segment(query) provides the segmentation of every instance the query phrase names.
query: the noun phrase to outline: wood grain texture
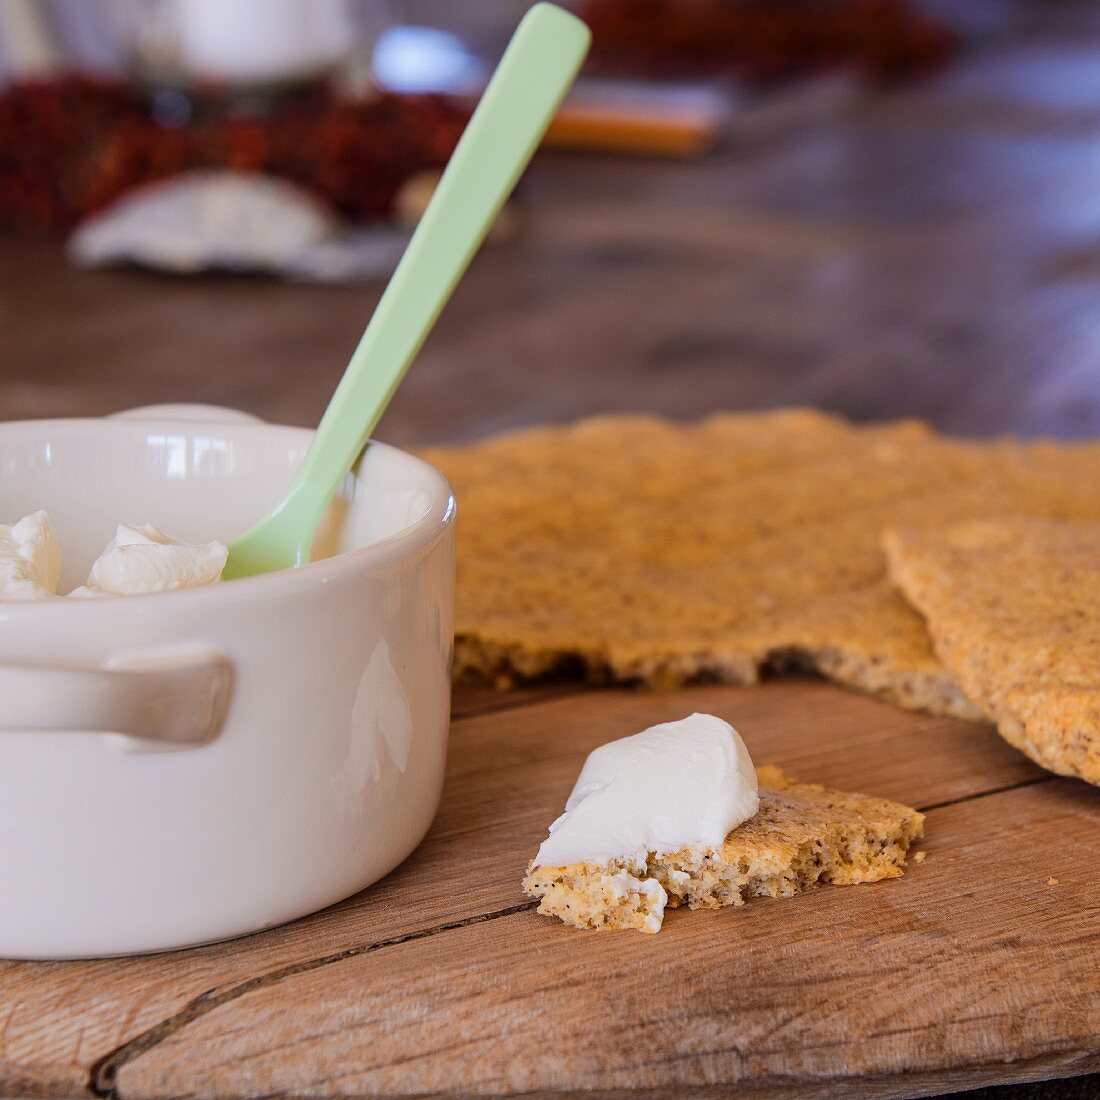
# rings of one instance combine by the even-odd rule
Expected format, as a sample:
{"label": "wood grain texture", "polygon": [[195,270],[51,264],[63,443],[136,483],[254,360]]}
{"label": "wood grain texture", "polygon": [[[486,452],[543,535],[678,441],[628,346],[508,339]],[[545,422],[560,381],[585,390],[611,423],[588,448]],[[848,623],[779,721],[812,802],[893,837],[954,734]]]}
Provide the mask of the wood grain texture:
{"label": "wood grain texture", "polygon": [[575,695],[585,690],[585,685],[574,680],[564,679],[543,681],[514,687],[505,692],[485,683],[463,683],[455,688],[452,699],[452,719],[464,718],[496,710],[512,709],[547,700]]}
{"label": "wood grain texture", "polygon": [[[1047,15],[1055,31],[1036,41],[1009,40],[966,59],[936,80],[871,99],[857,111],[749,141],[733,142],[701,162],[677,163],[541,154],[523,183],[524,225],[516,243],[488,249],[476,260],[380,427],[380,437],[402,445],[467,440],[498,429],[616,409],[693,417],[711,412],[807,402],[861,419],[916,415],[952,432],[1081,435],[1100,431],[1100,370],[1094,348],[1100,268],[1100,208],[1090,187],[1100,126],[1095,67],[1100,41],[1094,19],[1066,32],[1066,2]],[[0,418],[97,414],[139,403],[199,400],[238,406],[279,422],[315,424],[381,288],[297,286],[260,279],[179,279],[127,271],[88,273],[68,266],[59,243],[0,238],[0,322],[5,346],[0,381]],[[1005,12],[1041,25],[1038,5],[997,4]]]}
{"label": "wood grain texture", "polygon": [[1100,809],[1099,794],[1058,780],[930,811],[926,860],[897,883],[820,890],[790,901],[763,901],[709,915],[677,912],[659,937],[578,933],[526,911],[371,950],[272,980],[212,1007],[119,1070],[121,1096],[195,1096],[486,1094],[743,1085],[747,1094],[830,1096],[856,1076],[877,1096],[913,1095],[912,1073],[931,1085],[944,1070],[976,1083],[1100,1065],[1100,992],[1081,955],[1100,935],[1095,878],[1080,849],[1095,849]]}
{"label": "wood grain texture", "polygon": [[[248,983],[274,981],[346,953],[359,954],[380,943],[429,942],[474,920],[495,943],[497,919],[484,919],[528,904],[518,889],[525,864],[563,804],[585,754],[599,743],[698,709],[720,714],[739,726],[756,760],[776,762],[795,776],[902,800],[926,809],[1044,780],[1042,773],[983,726],[911,714],[813,680],[782,680],[751,688],[703,687],[657,695],[626,691],[591,691],[505,710],[492,710],[455,722],[442,808],[427,840],[407,862],[371,890],[311,918],[260,935],[192,951],[143,958],[54,964],[0,963],[0,1093],[71,1095],[85,1088],[100,1062],[99,1083],[109,1088],[116,1060],[129,1067],[152,1055],[139,1053],[150,1032],[156,1038],[186,1029],[175,1014],[204,1011],[212,999],[236,999]],[[536,928],[552,927],[551,922],[532,917]]]}

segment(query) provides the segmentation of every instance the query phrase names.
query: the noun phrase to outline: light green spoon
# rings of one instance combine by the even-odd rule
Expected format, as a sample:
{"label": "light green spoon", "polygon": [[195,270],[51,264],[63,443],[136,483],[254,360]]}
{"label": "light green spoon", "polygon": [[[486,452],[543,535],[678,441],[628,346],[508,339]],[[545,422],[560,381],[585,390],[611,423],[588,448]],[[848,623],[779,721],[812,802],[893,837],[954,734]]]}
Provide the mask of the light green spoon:
{"label": "light green spoon", "polygon": [[307,453],[282,499],[262,521],[231,542],[224,578],[238,578],[292,567],[308,562],[316,529],[340,482],[357,459],[400,382],[536,148],[586,55],[591,35],[583,22],[552,4],[541,3],[532,8],[519,25],[450,160],[436,190],[353,355]]}

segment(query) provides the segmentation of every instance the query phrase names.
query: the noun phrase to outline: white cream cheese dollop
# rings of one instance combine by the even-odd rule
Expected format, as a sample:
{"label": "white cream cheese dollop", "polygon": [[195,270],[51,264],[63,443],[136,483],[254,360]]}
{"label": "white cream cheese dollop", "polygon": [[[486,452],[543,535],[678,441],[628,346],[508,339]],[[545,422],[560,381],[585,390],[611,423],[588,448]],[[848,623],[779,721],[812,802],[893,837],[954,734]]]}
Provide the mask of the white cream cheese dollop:
{"label": "white cream cheese dollop", "polygon": [[[228,557],[227,546],[217,541],[192,546],[172,538],[150,525],[139,527],[119,523],[115,536],[92,566],[86,584],[69,593],[72,597],[92,597],[148,593],[201,586],[219,581]],[[57,594],[60,571],[60,551],[48,514],[40,510],[11,525],[0,525],[0,601],[53,599]]]}
{"label": "white cream cheese dollop", "polygon": [[11,525],[0,525],[0,600],[27,600],[51,598],[56,594],[60,570],[60,553],[52,526],[45,512],[39,510]]}
{"label": "white cream cheese dollop", "polygon": [[715,716],[697,713],[681,720],[658,725],[632,736],[599,747],[588,756],[562,815],[550,827],[550,834],[541,846],[532,866],[558,867],[583,862],[605,863],[622,857],[644,863],[646,853],[662,854],[688,847],[719,847],[730,831],[758,812],[757,774],[743,740],[730,724]]}
{"label": "white cream cheese dollop", "polygon": [[183,543],[168,536],[150,524],[140,527],[119,523],[115,536],[92,566],[85,586],[69,594],[75,596],[142,594],[208,585],[219,580],[228,558],[227,546],[217,541],[195,545]]}

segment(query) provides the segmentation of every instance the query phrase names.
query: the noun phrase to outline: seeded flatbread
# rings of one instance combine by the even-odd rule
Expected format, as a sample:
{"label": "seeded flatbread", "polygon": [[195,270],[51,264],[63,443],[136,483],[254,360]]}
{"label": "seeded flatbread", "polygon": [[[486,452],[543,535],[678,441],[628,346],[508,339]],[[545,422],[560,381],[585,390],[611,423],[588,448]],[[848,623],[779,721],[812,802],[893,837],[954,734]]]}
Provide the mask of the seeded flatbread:
{"label": "seeded flatbread", "polygon": [[577,928],[632,929],[652,933],[660,931],[665,907],[715,908],[741,904],[751,897],[788,897],[821,883],[854,884],[901,876],[909,846],[923,834],[923,815],[897,802],[792,782],[776,766],[758,768],[760,807],[756,815],[732,831],[719,849],[691,848],[641,859],[530,868],[522,886],[529,896],[540,898],[539,913],[558,917]]}
{"label": "seeded flatbread", "polygon": [[890,531],[885,540],[891,575],[908,599],[924,615],[937,654],[967,695],[995,723],[1003,737],[1037,763],[1054,772],[1100,784],[1100,525],[1026,518],[966,522],[940,529]]}
{"label": "seeded flatbread", "polygon": [[889,583],[879,542],[884,528],[1018,513],[1100,521],[1100,444],[966,442],[939,437],[917,422],[899,422],[862,427],[811,410],[720,416],[689,426],[641,416],[601,418],[507,435],[463,448],[436,449],[425,454],[451,478],[460,504],[456,601],[456,673],[508,683],[578,666],[594,681],[640,681],[652,686],[672,686],[701,677],[736,683],[753,683],[767,668],[805,667],[908,707],[969,718],[979,715],[935,657],[921,621]]}

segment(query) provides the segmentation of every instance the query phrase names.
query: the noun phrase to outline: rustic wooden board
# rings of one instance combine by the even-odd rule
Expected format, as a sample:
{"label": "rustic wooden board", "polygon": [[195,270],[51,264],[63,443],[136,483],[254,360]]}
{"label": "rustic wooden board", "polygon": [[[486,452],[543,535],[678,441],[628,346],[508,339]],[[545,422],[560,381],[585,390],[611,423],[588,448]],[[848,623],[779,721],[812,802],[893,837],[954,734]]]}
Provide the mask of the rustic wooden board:
{"label": "rustic wooden board", "polygon": [[[1100,937],[1094,865],[1079,849],[1095,845],[1100,805],[1094,794],[1062,782],[1046,783],[932,811],[927,861],[901,882],[849,889],[831,888],[793,901],[769,901],[715,914],[675,913],[659,936],[578,934],[524,911],[275,979],[214,1009],[121,1069],[120,1094],[153,1097],[299,1094],[376,1095],[677,1088],[737,1083],[749,1094],[830,1095],[859,1077],[873,1096],[912,1095],[917,1088],[942,1087],[944,1074],[976,1082],[1098,1066],[1096,974],[1082,974],[1089,938]],[[1052,828],[1063,843],[1050,851]]]}
{"label": "rustic wooden board", "polygon": [[[496,1091],[744,1082],[772,1090],[789,1069],[801,1095],[825,1094],[847,1073],[885,1090],[884,1075],[912,1072],[898,1088],[912,1092],[1086,1069],[1097,1046],[1098,978],[1083,965],[1083,937],[1095,934],[1100,890],[1083,854],[1094,845],[1100,802],[1094,791],[1048,779],[983,726],[906,713],[816,681],[784,680],[753,688],[702,687],[660,695],[554,687],[559,697],[497,697],[460,693],[443,805],[429,838],[409,861],[376,887],[311,919],[232,943],[155,957],[60,964],[0,963],[0,1093],[71,1095],[92,1089],[121,1095],[399,1094],[426,1090]],[[531,912],[517,885],[525,863],[564,800],[585,752],[605,740],[696,709],[719,712],[739,725],[757,761],[776,761],[795,775],[912,801],[929,812],[929,858],[899,883],[823,890],[791,903],[754,903],[735,913],[673,915],[659,936],[578,934]],[[864,1041],[846,1046],[836,1037],[858,1025],[870,978],[845,985],[860,961],[891,972],[891,1007],[866,1011]],[[902,1012],[899,989],[918,978],[911,1035],[891,1038],[883,1017]],[[728,1039],[741,1028],[748,1037],[773,1029],[777,1039],[750,1056]],[[1028,980],[995,986],[1017,966]],[[604,1047],[610,1073],[601,1079],[594,1068]],[[631,1034],[654,1046],[644,1060]],[[1012,1011],[1030,1022],[1010,1030]],[[668,1043],[688,1043],[673,1059]]]}

